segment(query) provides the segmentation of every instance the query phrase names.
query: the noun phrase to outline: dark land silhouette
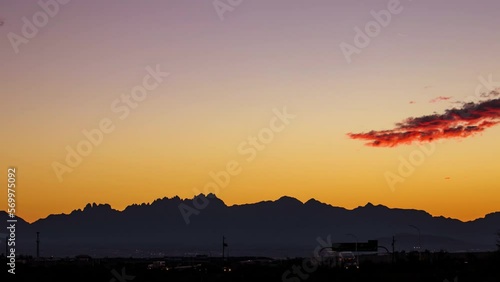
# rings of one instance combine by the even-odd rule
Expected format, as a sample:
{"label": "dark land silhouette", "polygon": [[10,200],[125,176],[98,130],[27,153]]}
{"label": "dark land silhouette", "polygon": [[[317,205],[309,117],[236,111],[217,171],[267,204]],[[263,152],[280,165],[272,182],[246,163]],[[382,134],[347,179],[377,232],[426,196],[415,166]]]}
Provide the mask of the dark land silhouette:
{"label": "dark land silhouette", "polygon": [[[456,252],[483,252],[496,250],[497,232],[500,228],[500,212],[492,213],[476,220],[465,222],[455,219],[432,216],[425,211],[389,208],[381,205],[368,204],[351,210],[322,203],[313,199],[303,203],[291,197],[283,197],[275,201],[265,201],[252,204],[227,206],[222,200],[211,194],[197,196],[199,200],[208,200],[208,205],[190,216],[188,225],[179,208],[182,203],[194,209],[192,199],[168,198],[159,199],[149,204],[132,205],[121,211],[114,210],[107,204],[89,204],[82,210],[76,210],[68,214],[51,215],[30,224],[19,218],[16,227],[17,255],[36,255],[36,232],[40,232],[40,252],[42,257],[73,257],[80,254],[86,254],[95,257],[149,257],[180,256],[201,254],[216,257],[221,255],[220,240],[222,235],[228,237],[228,256],[264,256],[281,258],[299,256],[310,256],[316,246],[318,238],[335,242],[354,242],[352,234],[360,241],[379,240],[379,245],[391,250],[392,236],[396,238],[395,251],[421,250]],[[6,212],[0,212],[0,223],[5,224],[7,217]],[[416,231],[415,226],[420,230],[420,234]]]}
{"label": "dark land silhouette", "polygon": [[254,257],[229,257],[224,264],[226,269],[232,270],[224,272],[220,258],[192,257],[168,257],[160,259],[165,263],[165,268],[149,269],[147,267],[159,259],[115,258],[104,258],[98,259],[81,256],[75,258],[34,260],[22,259],[18,261],[16,269],[16,276],[8,276],[5,281],[69,281],[122,282],[187,281],[235,281],[239,282],[270,281],[292,282],[309,281],[336,281],[431,282],[495,282],[500,281],[500,253],[477,253],[455,254],[439,252],[430,254],[423,254],[420,260],[416,253],[397,253],[397,258],[393,264],[385,256],[378,257],[374,256],[362,259],[360,269],[352,269],[333,268],[321,265],[313,268],[303,268],[305,258],[294,258],[275,260],[270,258]]}

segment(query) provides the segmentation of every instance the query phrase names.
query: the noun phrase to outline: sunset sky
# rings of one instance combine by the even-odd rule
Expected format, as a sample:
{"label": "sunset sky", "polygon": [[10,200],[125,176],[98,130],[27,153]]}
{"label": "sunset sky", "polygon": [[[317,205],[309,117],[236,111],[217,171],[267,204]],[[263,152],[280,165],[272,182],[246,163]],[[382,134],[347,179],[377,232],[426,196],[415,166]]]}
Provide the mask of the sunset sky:
{"label": "sunset sky", "polygon": [[[15,47],[11,35],[23,36],[23,17],[33,23],[33,15],[45,11],[34,1],[0,1],[0,76],[2,99],[0,110],[2,180],[6,183],[8,166],[17,167],[17,215],[31,222],[54,213],[68,213],[89,203],[108,203],[116,209],[165,197],[191,198],[212,180],[208,173],[222,171],[231,160],[237,161],[242,169],[218,195],[228,205],[279,199],[284,194],[305,201],[311,198],[336,206],[354,208],[370,202],[391,207],[421,209],[435,215],[471,220],[500,209],[500,189],[498,180],[500,127],[493,125],[465,138],[444,138],[423,144],[432,153],[424,153],[418,142],[385,146],[366,146],[371,141],[349,138],[354,134],[397,129],[396,124],[427,115],[443,115],[448,109],[464,107],[463,102],[490,102],[487,112],[492,115],[480,121],[498,122],[498,97],[494,91],[500,87],[499,51],[500,47],[500,4],[497,0],[467,1],[400,1],[401,13],[391,15],[390,23],[348,62],[340,47],[342,42],[354,45],[355,27],[362,28],[374,18],[370,11],[388,10],[388,0],[314,0],[244,1],[221,14],[217,12],[214,1],[74,1],[58,5],[59,10],[34,35]],[[66,164],[67,145],[74,149],[85,137],[81,131],[95,129],[107,117],[114,127],[81,163],[58,179],[53,163]],[[170,73],[125,117],[113,110],[113,102],[143,83],[148,67]],[[284,109],[294,117],[251,161],[237,150],[241,144],[268,127],[276,112]],[[397,175],[402,162],[416,155],[425,157],[403,181],[391,186],[386,179],[388,173]],[[0,194],[1,210],[6,208],[6,192]]]}

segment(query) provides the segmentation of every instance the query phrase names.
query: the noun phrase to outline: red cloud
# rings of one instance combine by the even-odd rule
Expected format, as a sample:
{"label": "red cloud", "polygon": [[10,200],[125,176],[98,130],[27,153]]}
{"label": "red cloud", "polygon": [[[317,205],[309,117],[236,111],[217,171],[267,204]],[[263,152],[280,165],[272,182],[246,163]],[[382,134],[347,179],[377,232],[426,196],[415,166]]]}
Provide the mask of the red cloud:
{"label": "red cloud", "polygon": [[434,103],[439,101],[443,101],[451,99],[453,97],[448,97],[440,96],[438,97],[433,99],[428,102],[430,103]]}
{"label": "red cloud", "polygon": [[454,138],[466,138],[500,123],[500,99],[494,99],[476,103],[465,103],[461,109],[454,108],[447,110],[442,114],[436,114],[418,117],[411,117],[402,122],[396,124],[395,129],[376,131],[372,131],[364,133],[348,133],[348,136],[353,139],[367,140],[366,146],[385,147],[392,147],[404,144],[410,144],[414,142],[431,142],[439,139]]}

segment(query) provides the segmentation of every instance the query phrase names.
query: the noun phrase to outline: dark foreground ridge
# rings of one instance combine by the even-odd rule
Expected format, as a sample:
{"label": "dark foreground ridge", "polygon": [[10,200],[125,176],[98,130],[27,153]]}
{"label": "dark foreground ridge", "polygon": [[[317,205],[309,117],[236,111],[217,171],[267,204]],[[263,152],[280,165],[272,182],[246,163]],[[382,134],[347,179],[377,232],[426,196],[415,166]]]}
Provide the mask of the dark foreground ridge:
{"label": "dark foreground ridge", "polygon": [[221,258],[203,256],[179,257],[165,257],[160,259],[106,258],[97,259],[86,256],[78,256],[74,258],[54,259],[45,258],[36,260],[27,258],[18,262],[15,274],[7,277],[16,281],[65,281],[142,282],[165,281],[185,282],[200,281],[235,281],[239,282],[270,281],[292,282],[311,281],[354,281],[413,282],[495,282],[500,281],[500,253],[480,253],[452,254],[443,252],[433,253],[422,253],[420,257],[416,252],[408,253],[398,252],[392,261],[392,256],[382,254],[361,256],[359,268],[349,269],[333,266],[326,261],[302,258],[275,259],[263,257],[231,257],[222,262]]}

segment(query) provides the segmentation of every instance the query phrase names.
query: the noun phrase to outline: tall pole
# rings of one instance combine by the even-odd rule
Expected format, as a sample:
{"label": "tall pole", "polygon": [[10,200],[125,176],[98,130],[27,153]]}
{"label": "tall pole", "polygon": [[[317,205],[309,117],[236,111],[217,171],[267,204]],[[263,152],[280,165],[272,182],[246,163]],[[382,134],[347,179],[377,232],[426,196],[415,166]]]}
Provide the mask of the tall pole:
{"label": "tall pole", "polygon": [[36,240],[37,245],[36,254],[38,260],[40,256],[39,255],[39,250],[40,240],[39,236],[40,232],[36,232],[37,236],[37,242]]}

